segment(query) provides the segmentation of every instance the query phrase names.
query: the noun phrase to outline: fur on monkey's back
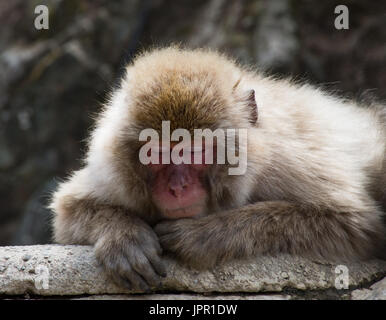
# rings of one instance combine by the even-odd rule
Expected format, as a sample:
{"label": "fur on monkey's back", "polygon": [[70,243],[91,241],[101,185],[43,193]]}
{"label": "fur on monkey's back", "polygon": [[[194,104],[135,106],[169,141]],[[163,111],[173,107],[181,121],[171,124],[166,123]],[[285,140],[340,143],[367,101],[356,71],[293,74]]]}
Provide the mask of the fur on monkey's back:
{"label": "fur on monkey's back", "polygon": [[[340,241],[349,240],[342,247],[338,255],[354,256],[355,247],[359,256],[365,256],[371,244],[367,241],[374,234],[375,242],[385,234],[379,223],[382,213],[377,203],[385,194],[385,114],[383,108],[359,107],[356,103],[335,97],[307,84],[298,85],[290,81],[270,78],[237,65],[234,61],[214,52],[203,50],[184,50],[172,47],[143,53],[128,67],[126,76],[101,115],[91,137],[85,167],[60,186],[53,199],[51,207],[57,214],[55,221],[56,240],[67,243],[88,243],[103,242],[106,230],[110,230],[113,239],[125,232],[119,226],[126,220],[114,217],[131,211],[146,221],[151,221],[149,206],[150,198],[146,183],[139,175],[138,164],[127,156],[135,150],[133,140],[138,143],[138,129],[160,126],[160,120],[169,120],[182,127],[196,126],[195,121],[205,119],[209,123],[217,121],[216,127],[248,128],[248,169],[244,176],[221,176],[211,187],[210,193],[218,205],[210,214],[240,208],[238,214],[248,214],[260,209],[259,217],[268,223],[258,226],[256,236],[260,235],[267,229],[275,232],[276,222],[282,218],[294,217],[283,222],[284,228],[292,220],[293,226],[287,234],[289,240],[299,241],[298,233],[303,234],[307,245],[312,247],[318,235],[325,234],[325,242],[320,242],[320,248],[334,256]],[[245,96],[254,90],[258,113],[257,123],[249,121],[250,105],[245,102]],[[308,223],[313,223],[315,234],[307,231]],[[303,229],[298,227],[303,217],[307,220]],[[272,216],[272,201],[277,207],[276,215]],[[244,209],[249,204],[256,204],[256,209]],[[369,190],[377,190],[372,197]],[[277,240],[268,238],[268,244]],[[274,238],[282,236],[279,231]],[[250,241],[249,245],[260,241]]]}
{"label": "fur on monkey's back", "polygon": [[[269,182],[272,188],[263,187],[259,182],[262,191],[283,198],[279,191],[291,191],[292,196],[300,197],[304,196],[305,186],[309,187],[311,202],[316,198],[328,203],[331,199],[327,195],[335,194],[336,198],[343,197],[361,198],[366,189],[377,184],[377,193],[385,194],[385,174],[386,126],[385,107],[360,107],[355,102],[341,99],[308,84],[297,84],[289,80],[266,77],[250,68],[242,67],[224,55],[208,50],[186,50],[175,47],[168,47],[141,53],[128,68],[128,75],[125,84],[136,102],[136,108],[141,116],[139,121],[151,127],[153,121],[164,119],[172,120],[181,113],[181,105],[186,105],[185,101],[204,101],[207,106],[196,108],[191,106],[184,109],[184,120],[188,126],[194,124],[194,120],[201,117],[197,110],[214,119],[233,113],[233,118],[237,118],[237,110],[232,106],[235,87],[240,91],[254,89],[259,118],[256,128],[252,128],[248,159],[254,163],[271,161],[271,164],[261,171],[256,173],[257,181]],[[162,98],[169,102],[167,108],[168,114],[162,113]],[[272,178],[277,173],[280,183],[276,185],[272,182]],[[323,190],[327,196],[322,200]],[[175,101],[174,113],[172,106]],[[155,116],[159,111],[159,118]],[[147,105],[149,110],[145,112]]]}

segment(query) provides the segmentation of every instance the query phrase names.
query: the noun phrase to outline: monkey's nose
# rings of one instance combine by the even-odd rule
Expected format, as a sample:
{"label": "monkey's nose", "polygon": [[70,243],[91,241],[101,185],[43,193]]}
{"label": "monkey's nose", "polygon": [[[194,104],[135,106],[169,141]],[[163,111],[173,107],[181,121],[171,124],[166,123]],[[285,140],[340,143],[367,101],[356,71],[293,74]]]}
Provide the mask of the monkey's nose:
{"label": "monkey's nose", "polygon": [[187,177],[184,175],[177,174],[170,177],[168,184],[169,192],[176,197],[181,197],[188,187],[189,184],[188,181]]}
{"label": "monkey's nose", "polygon": [[177,197],[177,198],[182,196],[184,191],[187,189],[188,185],[185,180],[184,182],[184,180],[176,183],[169,182],[168,188],[169,186],[169,191],[173,196]]}

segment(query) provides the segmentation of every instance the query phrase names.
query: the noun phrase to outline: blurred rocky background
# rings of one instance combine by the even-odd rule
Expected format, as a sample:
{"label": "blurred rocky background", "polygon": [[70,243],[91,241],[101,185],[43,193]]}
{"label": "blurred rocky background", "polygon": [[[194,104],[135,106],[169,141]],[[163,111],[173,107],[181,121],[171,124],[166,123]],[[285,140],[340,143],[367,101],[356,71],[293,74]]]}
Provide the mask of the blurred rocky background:
{"label": "blurred rocky background", "polygon": [[[386,2],[379,0],[372,1],[242,0],[114,0],[38,0],[0,0],[0,245],[13,244],[41,244],[50,242],[49,213],[45,208],[49,196],[56,183],[72,170],[80,167],[80,159],[85,149],[85,138],[92,123],[91,117],[105,100],[107,92],[116,82],[125,65],[139,49],[178,42],[191,47],[207,46],[220,49],[236,57],[242,62],[258,65],[261,70],[280,75],[291,75],[300,80],[307,79],[316,84],[322,84],[326,89],[354,98],[362,99],[369,96],[386,99]],[[49,30],[35,30],[35,5],[44,4],[49,7]],[[336,30],[334,8],[341,3],[349,7],[349,30]]]}

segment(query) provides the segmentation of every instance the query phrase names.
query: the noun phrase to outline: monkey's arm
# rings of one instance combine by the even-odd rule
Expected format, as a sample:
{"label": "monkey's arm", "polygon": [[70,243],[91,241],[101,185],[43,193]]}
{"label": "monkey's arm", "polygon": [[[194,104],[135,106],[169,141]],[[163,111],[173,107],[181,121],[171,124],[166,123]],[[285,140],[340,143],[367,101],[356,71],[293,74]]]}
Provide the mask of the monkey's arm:
{"label": "monkey's arm", "polygon": [[87,244],[94,245],[96,257],[99,263],[104,266],[110,277],[120,284],[134,289],[148,290],[148,285],[155,286],[160,282],[159,276],[165,276],[166,272],[160,257],[162,253],[157,236],[147,223],[119,206],[102,204],[95,199],[80,193],[73,193],[80,190],[79,184],[74,179],[64,183],[54,195],[51,207],[55,213],[54,222],[54,235],[56,242],[67,244]]}
{"label": "monkey's arm", "polygon": [[373,219],[373,224],[360,212],[335,212],[282,201],[272,201],[268,202],[260,202],[224,213],[211,215],[198,219],[183,219],[175,221],[166,221],[157,225],[155,230],[159,237],[162,247],[166,250],[173,253],[183,261],[199,268],[207,268],[232,259],[237,259],[250,257],[265,253],[272,254],[283,252],[321,258],[336,259],[364,258],[370,256],[374,250],[374,239],[380,239],[382,234],[380,227],[381,223],[377,224],[378,219]]}

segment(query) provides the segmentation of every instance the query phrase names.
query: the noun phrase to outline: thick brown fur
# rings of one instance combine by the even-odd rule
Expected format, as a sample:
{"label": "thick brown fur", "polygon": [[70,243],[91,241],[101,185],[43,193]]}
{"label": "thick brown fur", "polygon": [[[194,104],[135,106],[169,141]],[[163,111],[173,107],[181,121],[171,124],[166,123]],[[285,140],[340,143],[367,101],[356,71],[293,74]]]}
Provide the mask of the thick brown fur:
{"label": "thick brown fur", "polygon": [[[208,268],[232,259],[239,259],[264,254],[288,253],[330,260],[368,259],[385,253],[385,230],[382,220],[386,207],[386,110],[384,106],[362,107],[351,101],[344,101],[306,84],[301,85],[285,80],[272,79],[238,66],[235,62],[217,53],[206,50],[184,50],[173,47],[142,53],[127,68],[127,74],[100,116],[91,137],[84,167],[59,186],[52,199],[51,207],[54,213],[55,240],[60,243],[94,244],[97,258],[113,278],[122,283],[137,288],[157,285],[159,275],[164,275],[161,257],[161,247],[184,262],[199,268]],[[206,182],[210,197],[206,215],[195,219],[163,220],[150,198],[146,169],[138,161],[138,133],[145,128],[160,129],[162,120],[171,120],[171,129],[184,128],[191,131],[196,128],[248,128],[248,166],[246,174],[239,176],[228,176],[225,166],[215,165],[207,175]],[[250,110],[254,90],[257,110]]]}

